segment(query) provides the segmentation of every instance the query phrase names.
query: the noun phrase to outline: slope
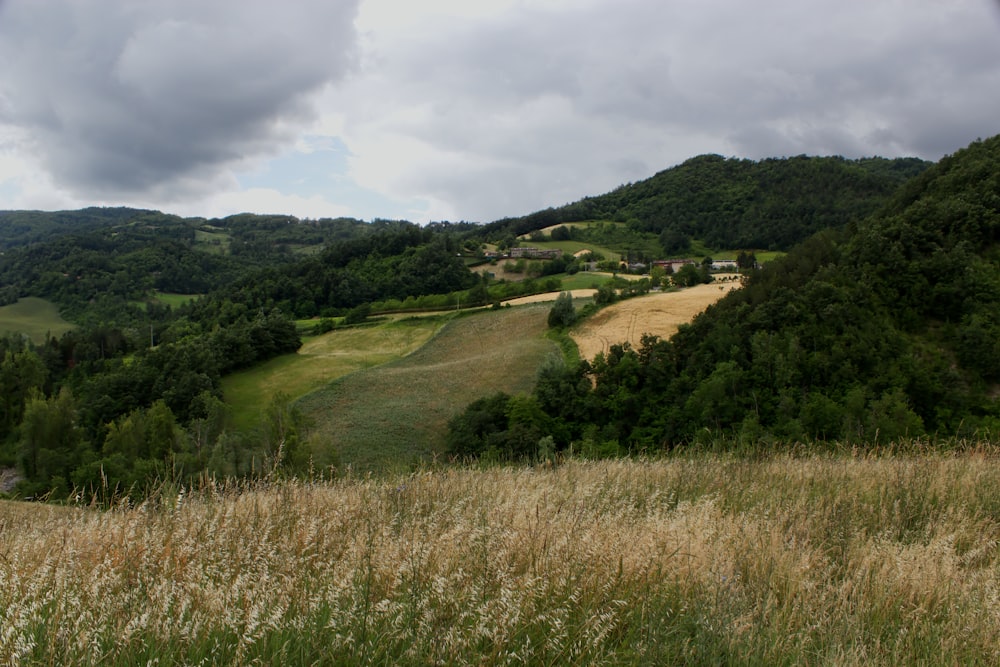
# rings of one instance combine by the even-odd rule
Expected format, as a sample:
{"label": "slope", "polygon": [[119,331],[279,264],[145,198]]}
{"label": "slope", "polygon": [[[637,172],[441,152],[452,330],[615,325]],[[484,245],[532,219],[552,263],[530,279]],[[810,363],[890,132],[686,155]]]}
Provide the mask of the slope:
{"label": "slope", "polygon": [[874,212],[904,182],[925,170],[931,164],[915,158],[849,160],[838,157],[798,157],[761,160],[727,159],[717,155],[701,155],[644,180],[622,186],[609,193],[521,217],[497,221],[485,228],[492,237],[501,238],[506,233],[518,235],[562,223],[591,220],[613,220],[627,222],[631,230],[659,235],[667,253],[693,238],[715,248],[746,248],[786,250],[819,230],[840,226]]}
{"label": "slope", "polygon": [[700,434],[728,432],[754,439],[764,437],[841,439],[870,442],[929,433],[958,435],[1000,427],[996,388],[1000,373],[1000,136],[973,145],[947,158],[905,186],[879,214],[840,233],[822,232],[753,276],[747,287],[728,296],[667,342],[612,356],[606,365],[594,368],[596,413],[609,415],[599,423],[624,441],[669,444],[692,440]]}
{"label": "slope", "polygon": [[496,391],[526,392],[531,389],[538,369],[547,357],[559,354],[557,347],[544,337],[549,306],[544,304],[491,311],[483,311],[453,320],[422,348],[397,362],[349,375],[299,400],[298,407],[313,424],[314,439],[319,441],[316,459],[321,464],[331,460],[360,469],[403,468],[440,452],[448,420],[468,402]]}

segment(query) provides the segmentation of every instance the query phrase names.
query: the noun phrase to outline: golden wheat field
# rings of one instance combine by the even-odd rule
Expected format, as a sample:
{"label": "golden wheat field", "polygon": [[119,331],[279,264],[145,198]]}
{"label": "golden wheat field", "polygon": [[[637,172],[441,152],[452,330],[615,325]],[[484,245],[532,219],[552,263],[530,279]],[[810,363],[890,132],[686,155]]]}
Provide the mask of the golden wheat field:
{"label": "golden wheat field", "polygon": [[252,664],[463,665],[645,665],[662,664],[803,665],[996,664],[1000,659],[1000,467],[995,448],[966,454],[773,456],[753,459],[705,454],[641,461],[569,461],[545,468],[443,468],[384,478],[349,477],[323,482],[286,481],[244,486],[208,485],[196,492],[172,492],[138,505],[124,499],[113,509],[75,508],[27,512],[24,505],[0,505],[0,663],[14,665]]}
{"label": "golden wheat field", "polygon": [[681,324],[689,322],[699,313],[740,285],[736,282],[705,284],[672,292],[655,293],[618,302],[599,311],[569,333],[578,346],[581,358],[592,359],[599,353],[609,351],[610,345],[628,342],[637,348],[643,334],[652,334],[664,339],[669,338]]}

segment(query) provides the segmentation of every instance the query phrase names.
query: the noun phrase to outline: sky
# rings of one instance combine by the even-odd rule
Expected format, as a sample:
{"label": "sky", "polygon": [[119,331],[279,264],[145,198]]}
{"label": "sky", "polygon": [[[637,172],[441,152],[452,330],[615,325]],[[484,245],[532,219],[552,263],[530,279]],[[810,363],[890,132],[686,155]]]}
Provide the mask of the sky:
{"label": "sky", "polygon": [[0,209],[64,210],[90,206],[131,206],[208,219],[241,212],[290,214],[302,218],[347,217],[489,222],[595,196],[706,153],[753,159],[794,155],[916,156],[935,161],[977,140],[1000,133],[1000,1],[982,0],[432,0],[0,0]]}

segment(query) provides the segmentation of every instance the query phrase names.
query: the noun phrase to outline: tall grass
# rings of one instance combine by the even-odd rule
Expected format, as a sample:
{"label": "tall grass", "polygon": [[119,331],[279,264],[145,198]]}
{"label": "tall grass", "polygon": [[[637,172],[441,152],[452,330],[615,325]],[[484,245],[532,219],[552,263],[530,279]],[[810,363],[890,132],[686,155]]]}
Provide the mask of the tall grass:
{"label": "tall grass", "polygon": [[441,469],[388,478],[350,477],[322,483],[287,482],[257,487],[214,487],[104,512],[87,509],[39,512],[35,518],[0,507],[0,658],[7,664],[520,664],[864,664],[996,664],[1000,657],[1000,462],[992,453],[956,455],[739,459],[707,454],[656,461],[571,462],[551,468]]}

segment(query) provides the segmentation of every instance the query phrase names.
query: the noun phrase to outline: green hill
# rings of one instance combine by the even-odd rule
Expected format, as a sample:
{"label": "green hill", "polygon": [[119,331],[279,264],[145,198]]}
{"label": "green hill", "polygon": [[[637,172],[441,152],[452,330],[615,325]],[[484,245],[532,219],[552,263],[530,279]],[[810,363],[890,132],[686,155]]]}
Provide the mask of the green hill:
{"label": "green hill", "polygon": [[657,448],[726,435],[746,441],[819,439],[871,443],[930,434],[942,436],[996,433],[1000,425],[1000,216],[1000,136],[956,152],[905,185],[877,214],[840,231],[823,231],[753,275],[745,288],[729,295],[667,341],[649,341],[638,350],[616,348],[593,363],[544,377],[535,396],[551,421],[546,427],[562,442],[590,438],[636,448]]}
{"label": "green hill", "polygon": [[401,360],[347,376],[303,398],[298,404],[320,441],[314,458],[320,466],[334,461],[363,470],[403,468],[442,453],[448,420],[470,401],[497,391],[530,392],[539,369],[548,358],[560,355],[557,346],[545,338],[549,304],[479,312],[450,321],[430,342]]}
{"label": "green hill", "polygon": [[818,231],[856,221],[876,211],[899,186],[931,165],[917,158],[848,160],[840,157],[797,157],[756,161],[703,154],[639,182],[624,185],[611,192],[522,217],[499,220],[486,227],[486,234],[493,239],[519,235],[563,223],[592,220],[627,221],[630,231],[657,236],[667,254],[682,250],[694,238],[710,247],[785,250]]}

